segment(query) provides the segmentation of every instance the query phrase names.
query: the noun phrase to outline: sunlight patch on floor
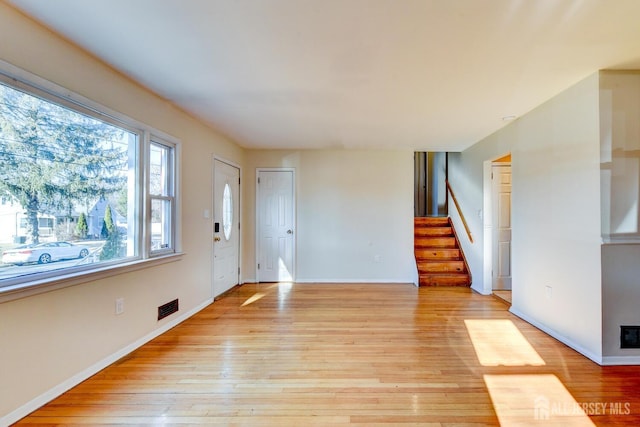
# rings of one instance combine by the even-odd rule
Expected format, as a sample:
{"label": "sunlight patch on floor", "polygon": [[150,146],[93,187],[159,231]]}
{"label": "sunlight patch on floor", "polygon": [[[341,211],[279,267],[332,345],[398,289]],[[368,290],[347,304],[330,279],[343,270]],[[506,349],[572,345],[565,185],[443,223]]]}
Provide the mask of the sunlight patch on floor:
{"label": "sunlight patch on floor", "polygon": [[585,412],[585,408],[591,414],[596,415],[600,409],[605,410],[605,408],[597,407],[598,403],[588,404],[578,403],[555,375],[549,374],[534,374],[530,375],[484,375],[484,380],[489,392],[497,416],[502,427],[538,425],[570,427],[595,426]]}
{"label": "sunlight patch on floor", "polygon": [[541,366],[546,364],[510,319],[466,319],[464,321],[479,361],[484,366]]}
{"label": "sunlight patch on floor", "polygon": [[272,284],[266,287],[265,286],[264,292],[257,292],[250,297],[241,304],[241,307],[247,306],[261,299],[273,291],[274,288],[278,288],[279,285],[276,283],[277,284]]}
{"label": "sunlight patch on floor", "polygon": [[256,293],[250,297],[241,305],[243,307],[252,304],[252,303],[257,301],[265,296],[267,294],[261,293]]}

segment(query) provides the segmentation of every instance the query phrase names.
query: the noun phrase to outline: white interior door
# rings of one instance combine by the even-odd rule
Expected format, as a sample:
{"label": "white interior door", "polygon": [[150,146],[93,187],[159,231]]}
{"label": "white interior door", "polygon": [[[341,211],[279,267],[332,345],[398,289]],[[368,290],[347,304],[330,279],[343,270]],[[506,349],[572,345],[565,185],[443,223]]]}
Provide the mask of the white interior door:
{"label": "white interior door", "polygon": [[214,200],[213,217],[214,225],[213,248],[213,284],[214,296],[218,296],[239,283],[239,243],[240,221],[240,172],[238,168],[216,159],[214,163]]}
{"label": "white interior door", "polygon": [[294,281],[295,232],[294,223],[294,170],[259,170],[257,188],[257,217],[258,227],[257,258],[258,266],[257,273],[258,281],[265,282]]}
{"label": "white interior door", "polygon": [[492,285],[494,290],[511,290],[511,186],[511,168],[510,164],[500,164],[496,163],[492,167],[493,234],[492,237],[493,254],[492,258],[493,262],[493,283]]}

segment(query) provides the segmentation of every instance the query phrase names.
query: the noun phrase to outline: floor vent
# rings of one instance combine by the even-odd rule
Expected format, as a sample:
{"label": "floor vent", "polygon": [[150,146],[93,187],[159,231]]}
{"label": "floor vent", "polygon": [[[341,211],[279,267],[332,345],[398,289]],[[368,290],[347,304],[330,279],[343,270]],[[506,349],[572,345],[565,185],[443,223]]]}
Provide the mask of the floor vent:
{"label": "floor vent", "polygon": [[178,311],[179,309],[179,301],[180,300],[176,299],[174,300],[169,302],[158,307],[158,320],[160,320]]}
{"label": "floor vent", "polygon": [[640,326],[621,326],[621,340],[620,347],[624,349],[625,348],[640,348]]}

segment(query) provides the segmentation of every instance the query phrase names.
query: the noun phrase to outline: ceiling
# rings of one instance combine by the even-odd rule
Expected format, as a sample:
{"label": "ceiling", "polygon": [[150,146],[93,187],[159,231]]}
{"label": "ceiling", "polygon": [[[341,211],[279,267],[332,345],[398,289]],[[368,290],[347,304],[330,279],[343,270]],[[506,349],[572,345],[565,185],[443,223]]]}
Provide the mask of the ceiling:
{"label": "ceiling", "polygon": [[430,151],[460,151],[507,124],[506,116],[520,116],[599,69],[640,69],[640,0],[144,0],[5,0],[149,89],[203,120],[247,148],[293,148],[406,149]]}

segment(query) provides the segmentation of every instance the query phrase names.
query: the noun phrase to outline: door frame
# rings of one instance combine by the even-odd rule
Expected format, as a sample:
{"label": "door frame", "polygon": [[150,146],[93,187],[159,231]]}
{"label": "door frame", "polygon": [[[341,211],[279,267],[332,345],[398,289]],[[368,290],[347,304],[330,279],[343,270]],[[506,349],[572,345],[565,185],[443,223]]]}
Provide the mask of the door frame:
{"label": "door frame", "polygon": [[[482,289],[477,290],[484,295],[489,295],[493,294],[493,279],[492,275],[493,263],[493,216],[493,190],[492,175],[493,164],[498,160],[506,156],[511,154],[511,152],[507,152],[488,160],[484,161],[483,166],[483,207],[482,211],[483,233],[483,276]],[[513,249],[511,253],[512,273],[512,291],[514,286],[513,281]],[[512,220],[512,241],[514,232],[514,225]],[[512,185],[512,207],[513,205],[513,183]],[[513,164],[511,161],[512,170],[513,175]]]}
{"label": "door frame", "polygon": [[292,281],[295,282],[297,269],[297,218],[297,202],[296,197],[297,193],[296,174],[296,169],[289,167],[262,167],[256,169],[255,181],[254,182],[256,191],[255,192],[255,255],[254,264],[256,283],[260,283],[260,271],[258,268],[258,261],[260,258],[260,208],[259,204],[260,198],[260,187],[258,183],[260,172],[292,172],[292,216],[294,233],[292,243]]}
{"label": "door frame", "polygon": [[242,216],[242,169],[240,165],[223,157],[214,155],[212,160],[211,193],[211,207],[210,214],[205,213],[205,218],[209,219],[211,253],[210,257],[211,265],[210,269],[211,273],[211,293],[213,298],[216,298],[214,281],[215,283],[214,261],[215,249],[214,240],[215,234],[214,229],[215,217],[214,219],[215,205],[215,190],[216,168],[216,161],[221,162],[238,169],[240,180],[238,188],[239,189],[238,200],[238,219],[240,227],[238,231],[238,265],[239,269],[238,276],[238,284],[243,284],[242,270],[243,272],[242,263]]}

